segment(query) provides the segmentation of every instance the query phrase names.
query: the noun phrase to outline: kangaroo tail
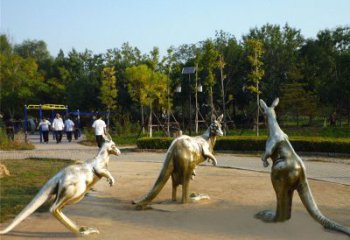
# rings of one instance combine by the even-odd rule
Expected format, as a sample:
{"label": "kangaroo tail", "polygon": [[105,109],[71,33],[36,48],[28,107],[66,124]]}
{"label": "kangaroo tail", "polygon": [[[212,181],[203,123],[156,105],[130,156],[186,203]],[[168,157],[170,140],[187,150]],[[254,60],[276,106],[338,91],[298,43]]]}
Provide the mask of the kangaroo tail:
{"label": "kangaroo tail", "polygon": [[328,218],[323,215],[318,208],[317,204],[315,202],[308,183],[306,179],[300,185],[297,190],[298,190],[299,195],[304,205],[309,213],[313,218],[327,229],[333,230],[344,233],[349,236],[350,236],[350,228],[343,226]]}
{"label": "kangaroo tail", "polygon": [[137,204],[136,205],[141,208],[146,205],[150,202],[157,196],[164,186],[168,180],[172,173],[174,168],[173,161],[173,155],[172,150],[171,152],[169,147],[169,151],[167,153],[166,158],[163,164],[162,169],[157,179],[152,188],[149,192],[147,192],[149,193],[139,200],[133,201],[133,204]]}
{"label": "kangaroo tail", "polygon": [[0,231],[0,235],[8,233],[10,231],[26,218],[30,215],[36,210],[44,203],[45,203],[54,191],[56,187],[58,182],[58,178],[52,178],[45,184],[37,194],[31,201],[15,218],[10,225],[5,228],[4,230]]}

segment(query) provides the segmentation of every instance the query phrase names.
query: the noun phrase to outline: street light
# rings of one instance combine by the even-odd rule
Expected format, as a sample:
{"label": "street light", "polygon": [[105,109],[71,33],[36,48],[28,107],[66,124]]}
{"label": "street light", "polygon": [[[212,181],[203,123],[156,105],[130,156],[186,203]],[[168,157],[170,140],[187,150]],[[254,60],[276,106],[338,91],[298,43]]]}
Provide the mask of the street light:
{"label": "street light", "polygon": [[[189,92],[189,135],[191,135],[192,126],[191,125],[191,114],[192,110],[191,95],[191,89],[192,91],[191,84],[191,77],[190,79],[191,74],[197,73],[196,72],[196,67],[185,67],[182,69],[182,73],[183,75],[188,74],[189,80],[190,91]],[[197,98],[196,99],[197,101]]]}

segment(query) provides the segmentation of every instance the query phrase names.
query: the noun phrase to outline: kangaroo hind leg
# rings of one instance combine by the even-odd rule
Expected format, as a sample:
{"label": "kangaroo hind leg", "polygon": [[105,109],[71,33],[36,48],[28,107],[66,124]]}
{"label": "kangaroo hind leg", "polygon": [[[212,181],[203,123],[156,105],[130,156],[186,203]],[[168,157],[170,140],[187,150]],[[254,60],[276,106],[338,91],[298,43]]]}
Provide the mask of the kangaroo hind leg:
{"label": "kangaroo hind leg", "polygon": [[277,203],[276,211],[270,210],[265,210],[260,212],[255,215],[256,218],[260,219],[265,222],[281,222],[290,219],[291,215],[292,201],[294,190],[295,189],[291,186],[292,184],[287,179],[275,178],[272,175],[272,181],[275,192],[276,193]]}
{"label": "kangaroo hind leg", "polygon": [[77,235],[88,235],[94,233],[98,233],[100,232],[96,229],[91,227],[80,227],[77,225],[62,212],[62,210],[66,205],[76,203],[82,199],[84,197],[85,191],[81,191],[83,190],[82,186],[79,187],[79,183],[75,185],[71,185],[64,187],[60,188],[57,195],[56,200],[53,204],[50,209],[50,211],[57,220],[58,220],[66,227],[71,231]]}

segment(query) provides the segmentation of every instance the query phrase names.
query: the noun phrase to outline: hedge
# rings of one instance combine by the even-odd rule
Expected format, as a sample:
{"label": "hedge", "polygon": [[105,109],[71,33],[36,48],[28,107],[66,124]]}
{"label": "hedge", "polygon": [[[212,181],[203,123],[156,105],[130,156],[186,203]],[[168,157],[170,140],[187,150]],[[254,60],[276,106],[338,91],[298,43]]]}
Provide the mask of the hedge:
{"label": "hedge", "polygon": [[[311,152],[334,153],[350,154],[350,138],[336,138],[314,137],[303,137],[299,136],[297,137],[290,137],[291,143],[296,152]],[[226,137],[218,137],[215,147],[215,150],[251,152],[252,151],[264,151],[267,138],[266,136],[257,137],[247,136],[228,136]],[[174,138],[164,137],[155,137],[153,138],[141,138],[137,140],[137,145],[139,149],[167,149],[170,145]]]}

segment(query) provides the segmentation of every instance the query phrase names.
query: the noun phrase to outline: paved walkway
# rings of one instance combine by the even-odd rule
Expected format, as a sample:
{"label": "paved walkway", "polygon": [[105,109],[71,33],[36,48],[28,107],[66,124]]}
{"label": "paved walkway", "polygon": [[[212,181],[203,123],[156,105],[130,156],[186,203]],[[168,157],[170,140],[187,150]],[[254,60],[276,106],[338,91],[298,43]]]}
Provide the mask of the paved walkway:
{"label": "paved walkway", "polygon": [[[44,158],[54,158],[79,160],[81,161],[92,158],[96,155],[98,148],[94,146],[84,146],[73,140],[70,144],[64,137],[62,144],[56,144],[53,140],[48,144],[41,144],[37,135],[33,135],[28,138],[35,146],[36,150],[24,151],[0,151],[0,159],[17,159],[37,157]],[[302,157],[306,165],[308,177],[314,179],[350,185],[350,159],[342,158],[335,158],[314,156],[309,156],[305,157]],[[220,167],[227,167],[254,171],[269,172],[271,167],[263,168],[259,155],[249,155],[222,153],[217,153],[218,165]],[[114,159],[119,159],[116,161],[136,161],[159,162],[163,162],[165,152],[145,152],[135,151],[135,146],[127,146],[125,147],[120,147],[122,155]]]}

